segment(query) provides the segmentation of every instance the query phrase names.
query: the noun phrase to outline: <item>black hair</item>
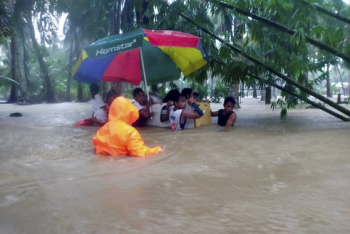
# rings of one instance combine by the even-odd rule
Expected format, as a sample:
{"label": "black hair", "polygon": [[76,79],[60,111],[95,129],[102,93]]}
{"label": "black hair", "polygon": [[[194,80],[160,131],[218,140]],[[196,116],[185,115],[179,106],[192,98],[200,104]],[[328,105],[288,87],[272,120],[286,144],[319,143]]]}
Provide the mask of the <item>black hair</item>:
{"label": "black hair", "polygon": [[198,97],[199,95],[199,93],[197,92],[193,92],[193,96]]}
{"label": "black hair", "polygon": [[118,95],[118,93],[113,87],[107,92],[106,97],[106,103],[110,97],[114,95]]}
{"label": "black hair", "polygon": [[226,97],[224,101],[224,105],[226,105],[228,103],[232,103],[234,107],[235,105],[235,101],[233,97],[231,96],[227,97]]}
{"label": "black hair", "polygon": [[178,101],[182,98],[185,98],[186,100],[186,96],[182,94],[180,94],[176,96],[175,97],[173,101],[176,102],[180,102]]}
{"label": "black hair", "polygon": [[152,85],[151,88],[152,92],[157,93],[158,89],[158,85],[156,84]]}
{"label": "black hair", "polygon": [[90,87],[91,98],[94,99],[95,95],[99,93],[99,86],[96,84],[91,84]]}
{"label": "black hair", "polygon": [[193,91],[191,88],[184,88],[183,90],[182,88],[181,95],[184,95],[186,98],[187,99],[190,97]]}
{"label": "black hair", "polygon": [[180,95],[180,94],[179,90],[176,89],[172,89],[174,90],[171,90],[168,92],[163,100],[163,103],[165,103],[169,101],[174,101],[176,97],[176,96]]}
{"label": "black hair", "polygon": [[145,92],[140,88],[135,88],[133,91],[133,95],[134,97],[140,93],[142,92],[143,93]]}

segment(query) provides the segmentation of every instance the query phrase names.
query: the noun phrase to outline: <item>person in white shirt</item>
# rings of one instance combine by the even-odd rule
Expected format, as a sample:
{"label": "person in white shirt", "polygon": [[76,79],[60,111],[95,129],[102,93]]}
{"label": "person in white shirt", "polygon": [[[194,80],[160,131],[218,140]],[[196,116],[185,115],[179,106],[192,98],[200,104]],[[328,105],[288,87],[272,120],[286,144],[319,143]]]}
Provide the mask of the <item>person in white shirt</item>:
{"label": "person in white shirt", "polygon": [[131,125],[134,127],[140,127],[145,126],[147,119],[151,117],[151,113],[150,109],[151,105],[151,101],[150,100],[146,101],[146,97],[144,91],[140,88],[136,88],[133,92],[133,96],[135,101],[133,103],[135,107],[139,110],[139,118]]}
{"label": "person in white shirt", "polygon": [[185,110],[186,106],[186,96],[185,96],[181,94],[176,97],[174,101],[174,108],[170,110],[169,119],[170,119],[171,127],[173,131],[177,130],[181,130],[185,129],[187,119],[197,119],[204,115],[203,114],[203,113],[198,107],[195,103],[193,97],[191,97],[187,100],[188,104],[189,104],[195,109],[194,112],[190,112]]}
{"label": "person in white shirt", "polygon": [[96,84],[92,84],[90,85],[91,101],[92,109],[93,111],[91,119],[88,119],[91,121],[97,124],[98,125],[104,125],[107,121],[107,110],[106,105],[102,99],[99,94],[99,86]]}

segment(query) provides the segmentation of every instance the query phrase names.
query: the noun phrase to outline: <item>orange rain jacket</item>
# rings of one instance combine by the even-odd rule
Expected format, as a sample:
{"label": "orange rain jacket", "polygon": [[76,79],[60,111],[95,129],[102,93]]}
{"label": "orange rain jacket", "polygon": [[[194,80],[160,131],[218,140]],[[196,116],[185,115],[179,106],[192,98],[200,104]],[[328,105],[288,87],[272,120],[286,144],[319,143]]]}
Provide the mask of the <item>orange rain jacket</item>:
{"label": "orange rain jacket", "polygon": [[164,151],[159,147],[149,148],[145,146],[143,141],[138,131],[133,127],[129,125],[133,123],[138,119],[139,115],[139,111],[129,100],[124,97],[117,97],[113,102],[110,108],[109,113],[109,121],[98,131],[96,135],[93,139],[93,143],[96,149],[96,154],[109,154],[113,156],[124,155],[128,154],[132,156],[138,157],[142,157],[158,153]]}

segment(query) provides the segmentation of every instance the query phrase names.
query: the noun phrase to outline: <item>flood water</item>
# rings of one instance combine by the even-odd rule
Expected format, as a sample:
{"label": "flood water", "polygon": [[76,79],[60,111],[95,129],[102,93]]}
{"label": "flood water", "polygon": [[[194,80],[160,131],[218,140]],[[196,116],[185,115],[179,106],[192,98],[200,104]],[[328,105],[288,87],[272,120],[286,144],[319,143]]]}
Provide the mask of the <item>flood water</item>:
{"label": "flood water", "polygon": [[[345,123],[319,110],[293,110],[288,112],[288,118],[282,122],[279,118],[279,112],[272,112],[268,106],[260,105],[245,106],[237,111],[238,120],[232,131],[226,131],[214,125],[179,132],[153,127],[142,129],[140,133],[148,146],[165,145],[166,151],[158,155],[142,158],[98,156],[94,154],[92,139],[98,128],[94,127],[73,128],[73,123],[91,115],[90,104],[63,103],[26,106],[0,105],[0,234],[48,234],[85,233],[89,234],[120,233],[259,233],[350,233],[350,123]],[[18,118],[7,117],[11,112],[20,112],[25,116]],[[213,110],[221,107],[216,105]]]}

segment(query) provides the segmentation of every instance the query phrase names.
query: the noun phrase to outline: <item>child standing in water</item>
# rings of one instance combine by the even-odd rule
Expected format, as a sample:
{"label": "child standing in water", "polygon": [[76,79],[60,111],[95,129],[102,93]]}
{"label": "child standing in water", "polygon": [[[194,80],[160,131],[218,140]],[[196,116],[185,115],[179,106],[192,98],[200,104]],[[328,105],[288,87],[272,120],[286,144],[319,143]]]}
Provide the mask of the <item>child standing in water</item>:
{"label": "child standing in water", "polygon": [[199,109],[197,105],[195,105],[193,97],[192,97],[187,100],[188,104],[193,105],[191,106],[195,109],[194,112],[189,112],[185,110],[186,106],[186,96],[182,95],[179,95],[175,98],[174,103],[174,108],[170,110],[169,118],[171,123],[172,130],[183,130],[185,127],[187,118],[188,119],[197,119],[203,116],[203,112]]}
{"label": "child standing in water", "polygon": [[99,94],[99,86],[96,84],[91,84],[90,87],[91,99],[92,109],[93,111],[92,116],[90,120],[91,121],[97,124],[102,126],[103,125],[107,122],[107,110],[106,105],[103,101]]}
{"label": "child standing in water", "polygon": [[236,115],[233,111],[235,105],[235,101],[233,97],[226,97],[224,101],[224,108],[214,112],[211,112],[211,116],[216,117],[218,117],[218,125],[221,126],[233,126],[236,120]]}

